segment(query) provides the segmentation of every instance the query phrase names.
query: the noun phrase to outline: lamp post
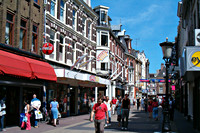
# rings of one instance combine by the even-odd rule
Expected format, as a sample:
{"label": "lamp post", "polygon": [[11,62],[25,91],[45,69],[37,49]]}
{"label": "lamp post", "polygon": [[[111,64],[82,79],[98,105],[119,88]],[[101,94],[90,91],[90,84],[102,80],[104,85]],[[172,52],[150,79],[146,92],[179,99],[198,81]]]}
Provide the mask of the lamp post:
{"label": "lamp post", "polygon": [[170,122],[169,117],[169,100],[168,102],[169,96],[168,92],[169,90],[169,85],[168,78],[169,80],[168,71],[170,63],[169,61],[170,61],[171,56],[172,52],[172,48],[174,44],[175,43],[169,42],[168,43],[168,38],[166,38],[166,41],[161,43],[160,44],[161,48],[162,46],[163,58],[165,62],[166,68],[166,100],[163,112],[163,119],[162,128],[162,132],[170,132],[171,130]]}

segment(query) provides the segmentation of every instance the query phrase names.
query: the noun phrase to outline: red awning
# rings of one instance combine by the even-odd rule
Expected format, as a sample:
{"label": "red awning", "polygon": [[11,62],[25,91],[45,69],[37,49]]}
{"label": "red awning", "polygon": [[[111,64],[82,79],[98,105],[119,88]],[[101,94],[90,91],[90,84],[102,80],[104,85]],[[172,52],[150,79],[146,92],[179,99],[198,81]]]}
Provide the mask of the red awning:
{"label": "red awning", "polygon": [[53,67],[51,67],[48,63],[37,60],[36,60],[18,55],[0,50],[0,73],[2,73],[19,76],[30,78],[35,78],[42,79],[46,80],[57,81],[57,78],[55,73]]}
{"label": "red awning", "polygon": [[31,68],[34,76],[39,79],[49,80],[56,81],[57,79],[57,77],[54,70],[52,66],[45,62],[40,61],[25,57],[25,58],[30,65]]}
{"label": "red awning", "polygon": [[0,50],[0,71],[6,74],[14,75],[19,76],[31,78],[32,76],[32,71],[29,64],[25,59],[23,56],[16,55],[11,53]]}

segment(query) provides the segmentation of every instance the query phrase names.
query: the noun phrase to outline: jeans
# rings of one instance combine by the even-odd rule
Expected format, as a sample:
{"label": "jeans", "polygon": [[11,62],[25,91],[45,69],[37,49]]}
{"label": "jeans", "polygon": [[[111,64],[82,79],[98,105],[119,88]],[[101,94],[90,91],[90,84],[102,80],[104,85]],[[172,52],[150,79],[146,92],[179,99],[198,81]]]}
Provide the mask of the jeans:
{"label": "jeans", "polygon": [[[108,111],[109,120],[108,118],[110,124],[111,122],[111,111]],[[105,118],[105,124],[107,121],[107,115]],[[106,115],[106,114],[105,113],[105,115]]]}
{"label": "jeans", "polygon": [[[129,113],[129,109],[122,109],[122,127],[126,127],[127,129],[128,125],[128,121]],[[124,121],[125,117],[126,119],[126,124]]]}
{"label": "jeans", "polygon": [[154,119],[158,117],[158,107],[153,107],[153,117]]}
{"label": "jeans", "polygon": [[1,130],[3,130],[4,126],[4,121],[5,115],[1,115],[3,116],[0,116],[1,126]]}

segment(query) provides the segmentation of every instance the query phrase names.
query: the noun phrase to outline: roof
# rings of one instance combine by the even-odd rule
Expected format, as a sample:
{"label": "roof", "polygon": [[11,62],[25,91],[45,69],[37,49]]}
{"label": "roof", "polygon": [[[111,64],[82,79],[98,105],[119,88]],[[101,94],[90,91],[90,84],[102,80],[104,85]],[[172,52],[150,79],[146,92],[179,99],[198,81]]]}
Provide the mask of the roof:
{"label": "roof", "polygon": [[114,31],[121,31],[121,26],[123,25],[119,24],[121,25],[111,25],[111,29]]}

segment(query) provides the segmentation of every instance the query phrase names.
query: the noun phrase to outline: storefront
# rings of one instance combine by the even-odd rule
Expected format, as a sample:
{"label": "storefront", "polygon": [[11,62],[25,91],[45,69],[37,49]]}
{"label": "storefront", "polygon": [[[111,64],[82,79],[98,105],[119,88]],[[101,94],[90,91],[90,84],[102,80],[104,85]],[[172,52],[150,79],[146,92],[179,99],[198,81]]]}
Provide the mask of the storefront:
{"label": "storefront", "polygon": [[[107,90],[106,85],[110,84],[109,80],[96,76],[90,74],[77,72],[65,69],[55,69],[55,70],[57,77],[57,85],[58,83],[60,87],[55,86],[55,85],[50,86],[48,91],[57,89],[53,93],[55,94],[52,94],[60,99],[62,105],[60,106],[64,107],[64,108],[61,113],[63,117],[65,113],[67,117],[68,116],[73,115],[78,115],[88,113],[89,109],[89,103],[92,97],[93,98],[97,99],[96,98],[100,93],[105,94],[106,88]],[[62,102],[65,95],[66,98],[67,96],[67,109],[64,106],[64,102]],[[64,92],[60,93],[61,89],[64,91]],[[50,100],[51,97],[48,96],[48,100]],[[96,93],[96,88],[98,88],[97,91]],[[98,94],[98,95],[95,94],[99,93]],[[64,89],[61,88],[66,88]],[[65,111],[66,109],[66,113]]]}
{"label": "storefront", "polygon": [[0,59],[1,57],[0,66],[0,100],[4,100],[6,104],[6,112],[7,112],[5,121],[6,125],[6,126],[19,125],[20,113],[24,112],[23,111],[24,105],[24,101],[28,100],[29,102],[33,98],[33,94],[36,94],[38,99],[40,99],[42,103],[41,112],[46,106],[46,88],[47,84],[51,82],[55,82],[57,79],[53,67],[51,67],[48,63],[44,62],[40,59],[40,60],[33,59],[28,57],[22,56],[1,50],[0,51]]}

